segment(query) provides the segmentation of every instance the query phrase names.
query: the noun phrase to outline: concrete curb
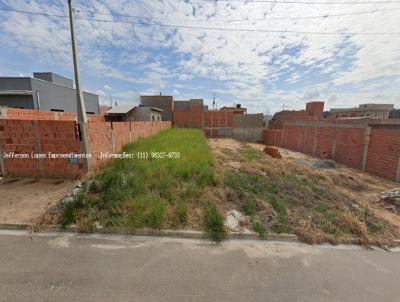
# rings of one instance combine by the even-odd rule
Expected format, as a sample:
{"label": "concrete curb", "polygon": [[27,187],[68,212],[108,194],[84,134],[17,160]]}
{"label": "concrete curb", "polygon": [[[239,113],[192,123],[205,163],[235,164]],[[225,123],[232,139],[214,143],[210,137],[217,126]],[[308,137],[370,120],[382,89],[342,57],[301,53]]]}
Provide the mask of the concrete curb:
{"label": "concrete curb", "polygon": [[[94,231],[88,234],[128,235],[135,236],[171,237],[169,238],[199,239],[208,239],[208,238],[205,232],[184,230],[158,230],[143,228],[145,229],[137,229],[129,235],[126,230],[122,228],[106,228],[97,226]],[[230,232],[228,238],[228,239],[239,240],[271,241],[292,242],[301,242],[297,236],[292,234],[271,234],[263,239],[259,238],[258,234],[254,232],[248,232],[244,233],[236,232]],[[72,224],[63,229],[60,225],[47,225],[41,226],[37,232],[40,233],[50,232],[71,233],[77,233],[78,229],[76,225]],[[14,224],[0,223],[0,229],[7,230],[26,230],[30,229],[31,224]],[[344,242],[339,242],[339,244],[359,245],[359,240],[354,239]],[[400,238],[393,241],[393,247],[400,247]]]}

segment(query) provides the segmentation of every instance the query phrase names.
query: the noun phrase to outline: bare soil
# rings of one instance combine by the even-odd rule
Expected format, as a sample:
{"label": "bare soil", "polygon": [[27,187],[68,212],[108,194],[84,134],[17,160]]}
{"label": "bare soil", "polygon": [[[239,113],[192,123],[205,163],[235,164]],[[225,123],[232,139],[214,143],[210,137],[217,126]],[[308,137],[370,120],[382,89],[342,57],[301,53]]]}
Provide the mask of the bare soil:
{"label": "bare soil", "polygon": [[21,179],[15,178],[4,178],[0,180],[0,223],[7,223],[11,224],[22,223],[20,224],[30,223],[38,216],[42,215],[48,207],[56,204],[71,190],[74,183],[73,181],[67,180],[32,179],[26,178]]}
{"label": "bare soil", "polygon": [[[278,147],[284,159],[274,159],[263,152],[264,144],[245,143],[230,139],[209,139],[208,143],[215,157],[216,169],[220,175],[233,170],[246,175],[266,175],[267,179],[277,181],[286,195],[284,179],[290,178],[288,184],[293,184],[291,177],[295,176],[296,185],[287,191],[287,195],[300,193],[303,191],[305,197],[309,196],[310,200],[300,200],[290,196],[287,201],[288,224],[294,233],[310,243],[328,241],[333,243],[340,241],[344,242],[351,237],[359,238],[363,242],[387,242],[400,236],[400,215],[379,207],[380,193],[400,186],[389,180],[374,176],[364,172],[336,164],[334,168],[318,168],[313,165],[321,159]],[[243,210],[243,197],[235,196],[235,192],[231,192],[224,186],[225,198],[220,205],[226,212],[232,209]],[[255,200],[258,211],[263,213],[257,216],[257,220],[273,220],[277,213],[271,207],[261,200]],[[301,186],[308,183],[316,183],[317,191],[321,190],[323,196],[328,196],[327,200],[322,199],[311,200],[315,194],[302,190]],[[243,161],[243,150],[250,147],[258,152],[253,157]],[[329,217],[330,222],[325,225],[324,218]],[[245,227],[250,228],[251,218]],[[341,225],[338,232],[335,224]],[[296,187],[301,189],[298,193]]]}

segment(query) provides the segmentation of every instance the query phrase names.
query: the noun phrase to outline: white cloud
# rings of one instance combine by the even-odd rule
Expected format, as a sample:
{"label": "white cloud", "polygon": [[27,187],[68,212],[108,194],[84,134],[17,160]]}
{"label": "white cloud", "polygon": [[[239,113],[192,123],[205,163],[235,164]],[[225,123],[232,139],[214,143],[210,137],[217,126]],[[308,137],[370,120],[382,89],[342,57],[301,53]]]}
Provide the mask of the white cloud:
{"label": "white cloud", "polygon": [[[198,30],[123,23],[97,22],[79,19],[76,22],[79,55],[82,72],[101,78],[108,78],[139,86],[138,91],[153,93],[178,88],[182,95],[189,95],[188,91],[200,78],[218,86],[223,101],[228,102],[236,101],[262,108],[266,106],[279,110],[283,102],[294,108],[302,107],[307,94],[327,100],[327,105],[344,106],[356,105],[359,101],[390,102],[400,105],[400,98],[397,88],[400,84],[400,35],[379,35],[324,35]],[[109,1],[91,0],[76,2],[79,18],[88,17],[112,21],[118,17],[106,15],[111,13],[142,16],[146,19],[121,18],[126,21],[150,20],[150,22],[193,26],[321,32],[397,32],[399,27],[398,14],[400,6],[378,4],[352,5],[310,5],[294,4],[209,2],[168,0],[128,1]],[[71,71],[72,67],[68,19],[35,15],[30,16],[14,13],[0,14],[1,47],[12,48],[25,56]],[[6,4],[17,9],[44,12],[58,15],[67,13],[66,1],[13,0]],[[378,10],[393,7],[395,9],[369,14],[318,19],[272,19],[267,18],[316,16]],[[203,89],[196,91],[198,98],[211,93],[208,85]],[[111,91],[111,87],[105,84],[100,90]],[[130,96],[121,92],[121,98],[128,101]],[[185,82],[184,88],[177,86],[176,81]],[[113,83],[113,91],[118,91]]]}

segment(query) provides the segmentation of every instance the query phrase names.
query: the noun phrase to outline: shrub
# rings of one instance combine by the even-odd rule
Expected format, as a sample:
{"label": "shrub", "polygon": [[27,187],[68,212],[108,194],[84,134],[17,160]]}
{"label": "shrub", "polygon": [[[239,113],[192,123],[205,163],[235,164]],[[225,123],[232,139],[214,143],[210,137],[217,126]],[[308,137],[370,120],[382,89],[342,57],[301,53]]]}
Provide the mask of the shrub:
{"label": "shrub", "polygon": [[212,240],[219,242],[227,238],[227,233],[224,224],[224,216],[218,211],[217,206],[213,203],[211,203],[205,210],[205,223],[206,231]]}
{"label": "shrub", "polygon": [[188,212],[186,203],[182,201],[180,201],[176,206],[176,219],[178,224],[186,224],[187,222],[188,216]]}
{"label": "shrub", "polygon": [[244,213],[248,216],[254,216],[256,214],[257,210],[257,205],[255,200],[249,200],[243,207],[243,209]]}
{"label": "shrub", "polygon": [[258,222],[255,222],[253,225],[253,231],[259,234],[259,238],[264,239],[265,239],[267,235],[267,231],[265,227],[262,223]]}
{"label": "shrub", "polygon": [[164,222],[166,210],[166,206],[164,202],[160,200],[156,200],[150,210],[150,212],[147,218],[148,218],[148,226],[149,226],[155,229],[161,229]]}

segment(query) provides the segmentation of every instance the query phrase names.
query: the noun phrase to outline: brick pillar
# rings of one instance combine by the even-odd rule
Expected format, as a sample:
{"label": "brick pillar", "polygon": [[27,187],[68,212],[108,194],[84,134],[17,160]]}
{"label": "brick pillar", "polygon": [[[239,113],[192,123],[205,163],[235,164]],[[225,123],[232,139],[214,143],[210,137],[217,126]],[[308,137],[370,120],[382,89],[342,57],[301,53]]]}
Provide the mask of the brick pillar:
{"label": "brick pillar", "polygon": [[369,143],[370,141],[371,127],[366,127],[364,132],[363,143],[363,147],[362,164],[361,168],[364,172],[366,169],[367,159]]}
{"label": "brick pillar", "polygon": [[0,171],[2,176],[5,176],[6,174],[4,163],[2,148],[2,146],[0,143]]}
{"label": "brick pillar", "polygon": [[[38,153],[42,153],[41,143],[40,139],[39,128],[39,124],[38,120],[35,120],[34,123],[35,138],[36,142],[35,141],[36,152]],[[39,165],[39,169],[40,175],[43,179],[44,175],[44,170],[43,163],[44,159],[40,158],[38,159]]]}
{"label": "brick pillar", "polygon": [[336,126],[333,127],[334,131],[332,143],[332,158],[335,159],[336,151],[336,138],[337,130]]}
{"label": "brick pillar", "polygon": [[309,127],[305,126],[304,129],[303,144],[302,153],[306,153],[307,137],[307,128]]}
{"label": "brick pillar", "polygon": [[111,134],[112,148],[112,152],[115,153],[116,147],[116,138],[114,130],[112,130]]}
{"label": "brick pillar", "polygon": [[313,150],[312,152],[313,156],[316,156],[317,140],[317,134],[318,128],[316,125],[314,128],[314,131],[315,129],[314,134],[313,146]]}

